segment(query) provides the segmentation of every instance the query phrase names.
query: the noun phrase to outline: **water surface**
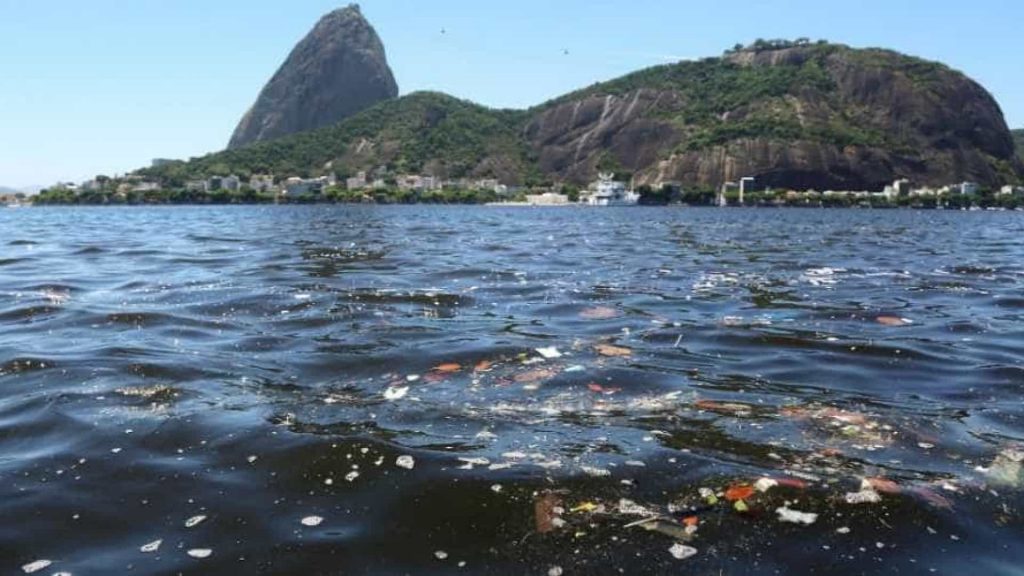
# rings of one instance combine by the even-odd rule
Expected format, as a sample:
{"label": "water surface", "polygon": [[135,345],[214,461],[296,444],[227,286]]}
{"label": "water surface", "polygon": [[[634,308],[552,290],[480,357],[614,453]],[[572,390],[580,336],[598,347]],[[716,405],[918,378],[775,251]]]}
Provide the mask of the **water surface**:
{"label": "water surface", "polygon": [[[1020,463],[1024,441],[1024,216],[1018,213],[668,209],[525,209],[410,207],[194,207],[0,210],[0,571],[13,574],[44,560],[43,574],[597,574],[648,573],[1019,574],[1024,552]],[[816,516],[810,525],[780,521],[779,508]],[[669,552],[679,541],[698,552],[683,561]]]}

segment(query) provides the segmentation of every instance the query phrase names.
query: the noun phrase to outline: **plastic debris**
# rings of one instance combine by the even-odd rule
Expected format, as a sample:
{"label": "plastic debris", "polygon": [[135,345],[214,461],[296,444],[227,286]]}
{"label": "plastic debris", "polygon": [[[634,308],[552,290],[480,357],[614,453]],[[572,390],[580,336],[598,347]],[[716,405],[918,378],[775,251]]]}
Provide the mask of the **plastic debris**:
{"label": "plastic debris", "polygon": [[316,527],[322,524],[324,520],[322,517],[313,515],[314,516],[308,516],[302,519],[301,522],[302,525],[308,527]]}
{"label": "plastic debris", "polygon": [[862,487],[861,491],[848,493],[845,496],[845,501],[849,504],[857,505],[860,504],[869,504],[878,503],[882,500],[881,495],[869,486],[866,488]]}
{"label": "plastic debris", "polygon": [[196,515],[186,520],[185,525],[186,528],[191,528],[196,526],[203,522],[207,519],[207,515]]}
{"label": "plastic debris", "polygon": [[557,495],[548,493],[538,497],[534,503],[535,527],[537,532],[543,534],[552,532],[561,526],[565,522],[561,520],[562,501]]}
{"label": "plastic debris", "polygon": [[748,504],[743,500],[735,500],[733,507],[735,511],[741,513],[745,513],[750,511]]}
{"label": "plastic debris", "polygon": [[589,476],[594,477],[609,477],[612,475],[611,471],[606,469],[588,466],[581,466],[580,470]]}
{"label": "plastic debris", "polygon": [[637,516],[652,517],[657,516],[647,508],[638,504],[631,500],[623,498],[619,501],[617,509],[620,514],[624,515]]}
{"label": "plastic debris", "polygon": [[893,327],[901,327],[913,324],[911,320],[904,318],[892,316],[880,316],[876,318],[876,322],[884,326]]}
{"label": "plastic debris", "polygon": [[607,344],[600,344],[595,346],[595,350],[599,355],[609,357],[628,357],[632,355],[632,350],[628,348]]}
{"label": "plastic debris", "polygon": [[158,551],[163,541],[161,538],[152,542],[146,544],[140,547],[140,551],[143,553],[153,553]]}
{"label": "plastic debris", "polygon": [[48,560],[38,560],[22,566],[22,570],[27,574],[31,574],[44,569],[52,565],[52,561]]}
{"label": "plastic debris", "polygon": [[698,550],[692,547],[684,545],[680,543],[675,543],[669,550],[670,554],[677,560],[685,560],[697,554]]}
{"label": "plastic debris", "polygon": [[599,505],[592,502],[583,502],[570,510],[570,512],[577,513],[583,512],[584,513],[591,513],[599,509]]}
{"label": "plastic debris", "polygon": [[748,499],[755,494],[755,490],[753,486],[747,485],[736,485],[728,488],[725,493],[726,500],[733,501],[739,501]]}
{"label": "plastic debris", "polygon": [[413,469],[415,465],[415,461],[413,457],[408,455],[399,456],[396,460],[396,466],[409,470]]}
{"label": "plastic debris", "polygon": [[1024,451],[1013,449],[1005,449],[997,455],[989,468],[979,468],[979,471],[985,474],[991,483],[997,486],[1014,487],[1021,485],[1022,481],[1022,462],[1024,462]]}
{"label": "plastic debris", "polygon": [[457,363],[446,363],[438,366],[434,368],[434,371],[439,373],[448,374],[458,372],[462,369],[461,365]]}
{"label": "plastic debris", "polygon": [[779,482],[771,478],[764,477],[759,479],[754,485],[754,488],[759,492],[763,493],[767,492],[773,488],[779,486]]}
{"label": "plastic debris", "polygon": [[190,549],[187,553],[189,556],[198,559],[203,559],[207,558],[211,556],[213,552],[211,549]]}
{"label": "plastic debris", "polygon": [[563,576],[563,571],[562,567],[558,566],[553,566],[547,571],[548,576]]}
{"label": "plastic debris", "polygon": [[536,350],[543,358],[548,359],[557,359],[563,357],[562,353],[558,351],[557,347],[548,347],[544,348],[537,348]]}
{"label": "plastic debris", "polygon": [[399,400],[405,397],[409,393],[410,389],[409,387],[389,387],[384,391],[383,395],[386,400],[393,401]]}
{"label": "plastic debris", "polygon": [[620,315],[616,309],[602,306],[591,308],[582,311],[579,315],[581,318],[589,320],[603,320],[616,318]]}
{"label": "plastic debris", "polygon": [[447,559],[448,557],[448,553],[442,550],[437,550],[434,554],[435,557],[439,560],[443,561]]}
{"label": "plastic debris", "polygon": [[809,513],[793,510],[787,507],[779,507],[776,511],[781,522],[796,523],[794,524],[812,525],[818,520],[818,514],[814,513]]}

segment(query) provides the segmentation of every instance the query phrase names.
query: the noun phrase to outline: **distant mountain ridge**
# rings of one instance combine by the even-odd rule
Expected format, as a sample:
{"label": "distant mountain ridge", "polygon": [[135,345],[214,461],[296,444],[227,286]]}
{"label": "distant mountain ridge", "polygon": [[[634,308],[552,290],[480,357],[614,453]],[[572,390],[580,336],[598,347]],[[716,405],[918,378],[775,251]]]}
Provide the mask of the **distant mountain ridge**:
{"label": "distant mountain ridge", "polygon": [[1012,136],[1014,140],[1018,156],[1024,161],[1024,129],[1017,129],[1012,131]]}
{"label": "distant mountain ridge", "polygon": [[969,179],[990,187],[1021,179],[1024,169],[1000,108],[992,96],[976,82],[943,65],[881,49],[859,49],[821,42],[759,41],[717,57],[650,68],[568,94],[527,110],[494,110],[438,93],[418,93],[385,101],[333,125],[143,172],[170,185],[180,185],[187,178],[230,173],[272,173],[280,177],[320,175],[330,170],[343,176],[384,167],[391,173],[425,173],[442,177],[496,177],[509,184],[552,182],[586,183],[603,171],[633,174],[638,184],[677,183],[685,187],[709,189],[748,176],[757,178],[757,186],[800,189],[879,189],[896,178],[910,178],[919,184],[937,186]]}
{"label": "distant mountain ridge", "polygon": [[362,15],[358,5],[354,4],[325,15],[313,29],[293,50],[287,59],[261,92],[256,102],[239,123],[229,143],[230,149],[334,124],[379,102],[397,97],[398,87],[388,64],[383,44],[373,28]]}

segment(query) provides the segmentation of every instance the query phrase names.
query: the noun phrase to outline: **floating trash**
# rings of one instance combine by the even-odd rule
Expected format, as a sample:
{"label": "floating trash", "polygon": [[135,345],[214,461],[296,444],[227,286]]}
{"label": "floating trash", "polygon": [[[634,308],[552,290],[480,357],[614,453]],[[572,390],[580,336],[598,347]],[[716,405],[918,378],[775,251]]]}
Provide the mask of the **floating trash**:
{"label": "floating trash", "polygon": [[198,559],[205,559],[210,557],[213,553],[212,549],[207,549],[200,548],[196,549],[191,549],[187,551],[188,556]]}
{"label": "floating trash", "polygon": [[785,522],[806,525],[812,525],[818,520],[818,514],[814,513],[803,512],[791,509],[787,507],[781,507],[775,510],[781,522]]}
{"label": "floating trash", "polygon": [[322,517],[313,515],[314,516],[308,516],[302,519],[301,522],[302,525],[308,527],[316,527],[322,524],[324,520]]}
{"label": "floating trash", "polygon": [[413,469],[415,465],[415,461],[413,457],[408,455],[399,456],[396,460],[396,466],[409,470]]}
{"label": "floating trash", "polygon": [[140,547],[140,551],[144,553],[153,553],[158,551],[163,541],[161,538],[152,542],[146,544]]}
{"label": "floating trash", "polygon": [[384,391],[383,395],[386,400],[393,401],[399,400],[407,396],[410,390],[410,387],[390,387]]}
{"label": "floating trash", "polygon": [[186,520],[185,525],[186,528],[192,528],[198,525],[203,522],[207,519],[207,515],[196,515]]}
{"label": "floating trash", "polygon": [[669,550],[670,554],[677,560],[685,560],[694,556],[698,553],[698,549],[678,543],[675,543]]}
{"label": "floating trash", "polygon": [[543,358],[548,359],[557,359],[563,356],[556,347],[549,347],[545,348],[537,348],[536,350]]}
{"label": "floating trash", "polygon": [[38,560],[22,566],[22,570],[27,574],[34,573],[47,568],[52,565],[52,561],[48,560]]}

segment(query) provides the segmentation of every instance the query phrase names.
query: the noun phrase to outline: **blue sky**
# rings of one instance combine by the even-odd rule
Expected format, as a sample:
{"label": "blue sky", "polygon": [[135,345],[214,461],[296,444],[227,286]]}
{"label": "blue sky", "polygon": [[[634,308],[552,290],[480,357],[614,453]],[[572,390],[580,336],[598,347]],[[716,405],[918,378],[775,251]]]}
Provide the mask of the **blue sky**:
{"label": "blue sky", "polygon": [[[675,59],[715,56],[734,44],[759,38],[824,38],[857,46],[881,46],[944,62],[972,76],[995,94],[1012,127],[1024,127],[1024,1],[1015,0],[862,0],[855,3],[820,0],[733,0],[727,4],[686,0],[362,0],[361,7],[385,42],[390,62],[403,93],[425,89],[439,90],[495,107],[525,107],[588,84]],[[0,0],[0,184],[22,186],[124,172],[145,165],[154,157],[187,158],[223,148],[237,122],[292,47],[323,14],[348,2],[327,0]]]}

